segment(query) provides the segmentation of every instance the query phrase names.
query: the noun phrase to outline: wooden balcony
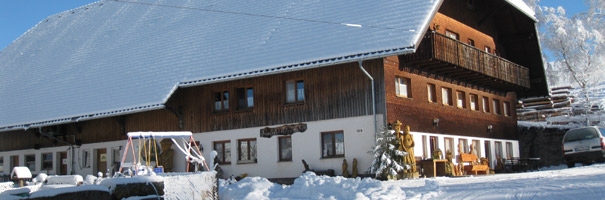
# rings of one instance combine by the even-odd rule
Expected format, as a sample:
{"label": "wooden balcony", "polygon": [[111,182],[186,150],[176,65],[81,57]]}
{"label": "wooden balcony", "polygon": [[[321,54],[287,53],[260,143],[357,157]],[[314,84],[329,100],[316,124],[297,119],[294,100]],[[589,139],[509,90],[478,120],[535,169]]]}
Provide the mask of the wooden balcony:
{"label": "wooden balcony", "polygon": [[499,89],[507,91],[511,90],[511,86],[517,88],[530,88],[529,73],[528,69],[498,56],[494,55],[438,33],[428,32],[423,39],[415,54],[402,55],[404,66],[436,74],[442,76],[484,87]]}

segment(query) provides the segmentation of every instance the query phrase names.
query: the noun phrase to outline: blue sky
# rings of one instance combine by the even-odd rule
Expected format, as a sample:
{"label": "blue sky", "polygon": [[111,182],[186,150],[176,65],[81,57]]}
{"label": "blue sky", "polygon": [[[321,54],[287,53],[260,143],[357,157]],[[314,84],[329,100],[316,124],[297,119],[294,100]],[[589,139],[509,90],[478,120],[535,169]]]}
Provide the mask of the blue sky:
{"label": "blue sky", "polygon": [[[21,35],[48,16],[64,11],[82,6],[99,0],[2,0],[0,3],[0,51],[10,44]],[[587,9],[587,6],[582,3],[584,1],[570,0],[541,0],[539,5],[552,7],[557,6],[562,6],[566,9],[568,14],[573,14]]]}

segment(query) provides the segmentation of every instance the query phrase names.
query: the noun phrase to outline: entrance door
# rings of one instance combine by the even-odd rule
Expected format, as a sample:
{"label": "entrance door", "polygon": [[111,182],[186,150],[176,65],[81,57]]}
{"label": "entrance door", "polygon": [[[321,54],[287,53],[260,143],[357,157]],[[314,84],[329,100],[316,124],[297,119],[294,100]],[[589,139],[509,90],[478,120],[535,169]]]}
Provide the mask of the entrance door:
{"label": "entrance door", "polygon": [[96,172],[102,172],[105,177],[105,173],[107,173],[107,149],[103,148],[104,149],[97,149],[96,152]]}
{"label": "entrance door", "polygon": [[59,168],[59,175],[67,175],[67,164],[69,161],[67,159],[67,152],[59,152],[59,160],[58,162],[60,167]]}

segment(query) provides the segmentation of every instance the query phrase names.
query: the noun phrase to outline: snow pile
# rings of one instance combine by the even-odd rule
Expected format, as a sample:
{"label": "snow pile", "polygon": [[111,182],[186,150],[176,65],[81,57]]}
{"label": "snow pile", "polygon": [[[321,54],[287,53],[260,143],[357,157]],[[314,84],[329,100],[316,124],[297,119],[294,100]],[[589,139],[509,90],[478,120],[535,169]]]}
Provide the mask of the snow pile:
{"label": "snow pile", "polygon": [[83,177],[80,175],[64,175],[60,176],[50,176],[46,177],[47,185],[70,185],[74,186],[79,185],[83,183]]}
{"label": "snow pile", "polygon": [[6,190],[14,188],[14,185],[16,185],[12,182],[3,182],[1,183],[0,184],[0,193],[1,193]]}
{"label": "snow pile", "polygon": [[549,168],[542,168],[541,171],[533,172],[509,174],[502,174],[462,177],[455,178],[443,177],[393,181],[380,181],[368,178],[352,178],[317,176],[311,172],[306,173],[296,179],[293,184],[289,186],[272,183],[266,179],[257,177],[248,177],[233,183],[221,180],[219,189],[220,199],[361,199],[481,199],[602,199],[605,194],[605,164],[597,164],[583,167],[579,166],[569,169],[565,166],[561,166]]}

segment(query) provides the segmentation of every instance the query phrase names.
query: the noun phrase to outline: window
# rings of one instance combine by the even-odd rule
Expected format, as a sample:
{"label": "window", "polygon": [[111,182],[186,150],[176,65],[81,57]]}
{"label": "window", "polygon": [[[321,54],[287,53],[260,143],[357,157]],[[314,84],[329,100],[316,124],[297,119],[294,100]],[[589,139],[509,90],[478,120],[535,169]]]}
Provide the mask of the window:
{"label": "window", "polygon": [[409,78],[396,77],[395,81],[397,82],[395,83],[396,89],[396,95],[400,97],[410,98],[412,97],[411,88],[411,82]]}
{"label": "window", "polygon": [[4,163],[4,159],[3,158],[5,157],[1,156],[0,157],[0,172],[1,174],[4,170],[3,171]]}
{"label": "window", "polygon": [[321,133],[322,139],[322,158],[339,157],[344,157],[344,135],[342,131],[336,131],[334,132],[327,132]]}
{"label": "window", "polygon": [[496,99],[493,99],[493,104],[494,114],[500,115],[501,113],[500,105],[500,101]]}
{"label": "window", "polygon": [[475,45],[475,43],[473,39],[468,38],[468,45],[469,45],[474,47]]}
{"label": "window", "polygon": [[499,159],[503,158],[502,145],[502,143],[497,141],[495,143],[495,153],[497,158]]}
{"label": "window", "polygon": [[481,144],[479,140],[472,140],[473,150],[470,151],[471,154],[475,154],[477,157],[481,157],[480,155],[481,149],[481,145],[479,144]]}
{"label": "window", "polygon": [[219,165],[220,164],[231,164],[231,146],[230,141],[226,140],[228,141],[215,141],[213,145],[214,147],[214,149],[217,153],[217,157]]}
{"label": "window", "polygon": [[465,92],[459,91],[456,92],[457,96],[457,107],[460,108],[466,108],[466,99]]}
{"label": "window", "polygon": [[438,155],[436,158],[434,154],[438,148],[438,140],[436,136],[431,136],[429,137],[430,143],[430,151],[433,159],[442,159],[444,158],[443,155]]}
{"label": "window", "polygon": [[470,95],[470,106],[471,110],[476,111],[480,110],[479,109],[478,95],[474,94],[470,94],[469,97]]}
{"label": "window", "polygon": [[455,149],[454,148],[454,139],[452,138],[444,138],[445,151],[442,153],[447,153],[448,150],[454,154],[455,155],[457,154]]}
{"label": "window", "polygon": [[12,155],[14,156],[10,156],[10,166],[9,170],[11,170],[15,167],[18,166],[22,166],[19,163],[19,155]]}
{"label": "window", "polygon": [[452,39],[459,40],[459,34],[451,31],[450,30],[446,30],[445,33],[446,36]]}
{"label": "window", "polygon": [[81,162],[82,166],[81,167],[85,168],[89,168],[91,163],[90,159],[92,159],[91,156],[90,151],[88,150],[83,150],[82,153],[82,164]]}
{"label": "window", "polygon": [[488,160],[491,160],[492,157],[491,152],[491,142],[489,141],[484,141],[484,145],[485,153],[484,151],[486,158],[487,156]]}
{"label": "window", "polygon": [[433,84],[429,83],[427,86],[428,100],[429,102],[433,102],[433,103],[437,101],[436,98],[436,88],[435,84]]}
{"label": "window", "polygon": [[28,167],[30,171],[34,171],[36,170],[35,167],[35,155],[25,155],[25,163],[26,167]]}
{"label": "window", "polygon": [[514,158],[513,157],[513,146],[512,142],[506,142],[506,155],[508,159]]}
{"label": "window", "polygon": [[305,98],[304,89],[304,81],[300,80],[296,81],[292,80],[286,82],[286,102],[289,103],[299,103],[304,102]]}
{"label": "window", "polygon": [[422,150],[423,152],[422,157],[424,158],[428,158],[432,155],[431,154],[427,152],[427,147],[429,147],[427,143],[427,137],[426,135],[422,135]]}
{"label": "window", "polygon": [[45,153],[43,154],[42,155],[42,170],[52,170],[53,168],[53,154],[51,153]]}
{"label": "window", "polygon": [[238,140],[238,161],[244,163],[248,162],[252,162],[256,163],[257,161],[257,148],[256,141],[255,137],[250,139],[242,139]]}
{"label": "window", "polygon": [[292,143],[291,136],[283,136],[278,138],[279,148],[279,161],[292,161]]}
{"label": "window", "polygon": [[489,46],[485,46],[485,52],[490,53],[491,53],[491,48]]}
{"label": "window", "polygon": [[251,108],[253,108],[254,104],[253,97],[253,88],[249,87],[251,88],[238,88],[237,91],[238,105],[238,109]]}
{"label": "window", "polygon": [[216,92],[215,95],[215,111],[227,111],[229,108],[229,93],[228,91],[225,91],[221,92]]}
{"label": "window", "polygon": [[511,115],[510,104],[509,102],[504,102],[503,105],[504,116],[509,116]]}
{"label": "window", "polygon": [[462,151],[464,153],[468,153],[470,152],[468,142],[466,139],[459,139],[459,144],[461,144],[462,148],[460,151]]}
{"label": "window", "polygon": [[452,89],[443,87],[442,90],[442,104],[444,105],[448,105],[453,106],[452,97]]}
{"label": "window", "polygon": [[489,100],[488,97],[482,97],[482,104],[483,112],[489,113],[490,112],[489,103],[488,104]]}

